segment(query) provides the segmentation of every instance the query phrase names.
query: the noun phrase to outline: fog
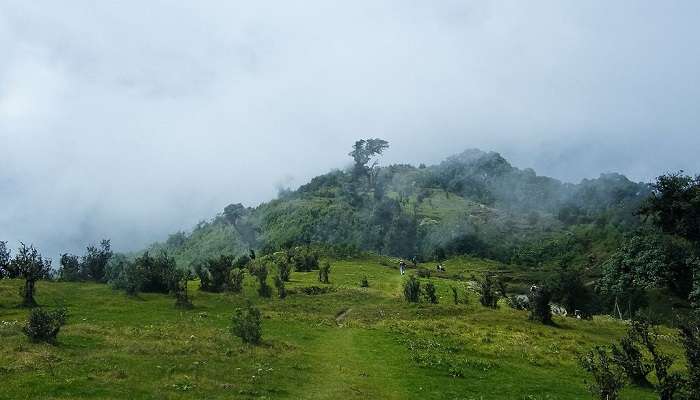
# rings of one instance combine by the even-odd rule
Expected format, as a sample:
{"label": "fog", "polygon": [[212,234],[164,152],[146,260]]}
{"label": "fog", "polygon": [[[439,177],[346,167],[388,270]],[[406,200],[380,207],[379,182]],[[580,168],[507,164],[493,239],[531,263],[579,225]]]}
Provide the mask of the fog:
{"label": "fog", "polygon": [[103,237],[111,238],[117,250],[133,250],[216,214],[227,204],[238,201],[250,206],[274,197],[279,187],[294,187],[323,172],[348,165],[351,143],[361,137],[382,137],[392,144],[381,163],[436,163],[450,155],[472,147],[501,152],[514,165],[571,182],[615,170],[641,182],[678,168],[699,174],[700,34],[698,2],[607,1],[495,2],[471,1],[233,2],[50,1],[0,0],[0,240],[32,242],[51,258],[64,251],[77,251]]}

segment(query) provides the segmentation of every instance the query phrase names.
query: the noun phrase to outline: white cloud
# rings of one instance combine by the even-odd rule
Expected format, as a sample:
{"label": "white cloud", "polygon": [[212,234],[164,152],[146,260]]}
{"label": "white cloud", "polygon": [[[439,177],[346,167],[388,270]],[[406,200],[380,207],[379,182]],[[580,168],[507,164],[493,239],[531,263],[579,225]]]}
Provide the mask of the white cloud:
{"label": "white cloud", "polygon": [[253,205],[274,195],[279,182],[303,183],[309,177],[346,164],[345,154],[356,137],[380,136],[393,142],[385,162],[436,162],[469,146],[502,152],[516,164],[565,179],[576,180],[613,169],[643,180],[670,169],[700,170],[694,151],[700,146],[696,105],[700,97],[697,10],[695,3],[610,2],[514,2],[314,1],[297,4],[271,1],[249,2],[32,2],[6,0],[0,6],[0,135],[4,148],[0,164],[0,238],[33,241],[52,252],[77,249],[102,236],[112,237],[118,249],[136,248],[211,215],[232,201]]}

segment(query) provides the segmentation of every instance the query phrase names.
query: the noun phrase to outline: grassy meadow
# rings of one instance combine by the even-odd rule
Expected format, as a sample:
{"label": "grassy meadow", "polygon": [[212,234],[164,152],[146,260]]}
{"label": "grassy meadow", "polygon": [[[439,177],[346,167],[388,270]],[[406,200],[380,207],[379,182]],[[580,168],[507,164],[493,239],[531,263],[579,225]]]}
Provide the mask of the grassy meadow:
{"label": "grassy meadow", "polygon": [[[258,298],[253,277],[246,277],[244,294],[219,294],[197,291],[198,282],[190,282],[190,294],[195,307],[191,310],[176,310],[172,296],[144,293],[133,299],[103,284],[39,282],[36,300],[45,307],[65,305],[71,314],[55,345],[30,343],[21,330],[28,311],[18,307],[20,280],[0,280],[0,399],[70,399],[83,398],[118,399],[522,399],[588,399],[584,373],[576,364],[576,353],[585,351],[595,344],[607,344],[623,335],[625,324],[602,316],[588,322],[555,316],[556,326],[545,326],[528,321],[527,312],[512,310],[503,303],[497,311],[481,307],[475,294],[468,290],[469,273],[496,267],[489,262],[464,258],[447,261],[447,272],[430,278],[438,288],[440,304],[407,304],[402,297],[402,278],[394,266],[378,258],[332,262],[329,286],[317,282],[317,272],[294,272],[287,286],[291,293],[285,300]],[[232,310],[248,299],[254,302],[263,312],[263,345],[249,347],[228,332]],[[654,399],[654,392],[630,388],[623,390],[623,399]],[[467,304],[453,305],[451,286],[458,287],[461,294],[467,293]],[[327,294],[305,295],[300,289],[311,286],[328,287]],[[370,288],[359,287],[362,276],[367,275]],[[664,345],[673,350],[671,336]],[[450,279],[461,273],[467,280]]]}

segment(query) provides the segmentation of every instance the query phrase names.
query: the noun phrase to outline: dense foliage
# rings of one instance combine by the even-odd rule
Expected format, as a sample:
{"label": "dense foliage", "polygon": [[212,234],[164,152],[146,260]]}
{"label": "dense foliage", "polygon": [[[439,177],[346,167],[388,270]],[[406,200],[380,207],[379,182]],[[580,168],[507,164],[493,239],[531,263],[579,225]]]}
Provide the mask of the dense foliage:
{"label": "dense foliage", "polygon": [[55,342],[57,336],[61,328],[65,323],[67,319],[67,309],[61,308],[51,311],[40,308],[35,308],[30,311],[26,324],[23,328],[23,331],[30,340],[36,342],[47,342],[51,343]]}

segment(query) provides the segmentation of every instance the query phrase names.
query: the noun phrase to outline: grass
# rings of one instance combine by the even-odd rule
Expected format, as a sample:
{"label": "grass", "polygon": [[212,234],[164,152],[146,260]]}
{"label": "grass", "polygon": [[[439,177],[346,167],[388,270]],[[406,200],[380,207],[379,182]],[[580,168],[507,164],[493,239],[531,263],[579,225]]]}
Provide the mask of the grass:
{"label": "grass", "polygon": [[[578,367],[574,356],[596,344],[607,344],[623,335],[625,325],[602,316],[591,321],[557,318],[557,328],[528,322],[526,312],[512,310],[504,306],[497,310],[484,309],[472,295],[467,305],[452,305],[451,284],[466,288],[466,282],[434,277],[430,279],[437,285],[440,304],[407,304],[400,298],[402,278],[395,267],[381,266],[376,259],[333,262],[330,275],[332,291],[317,295],[301,295],[301,288],[319,284],[316,272],[294,273],[287,287],[294,292],[286,300],[257,298],[254,280],[247,276],[243,295],[205,293],[196,290],[197,282],[189,283],[194,310],[175,310],[173,297],[145,293],[134,299],[101,284],[41,282],[37,288],[37,300],[44,306],[66,305],[70,311],[69,322],[60,333],[57,346],[30,343],[21,331],[28,311],[17,307],[19,281],[0,281],[0,399],[130,398],[135,399],[271,399],[284,398],[325,399],[592,399],[585,389],[584,374]],[[263,345],[247,346],[228,332],[233,308],[244,303],[248,297],[263,311]],[[478,260],[463,259],[447,262],[448,272],[490,269],[492,265]],[[654,399],[653,392],[630,388],[623,391],[623,399]],[[370,288],[360,288],[360,279],[366,274]]]}

